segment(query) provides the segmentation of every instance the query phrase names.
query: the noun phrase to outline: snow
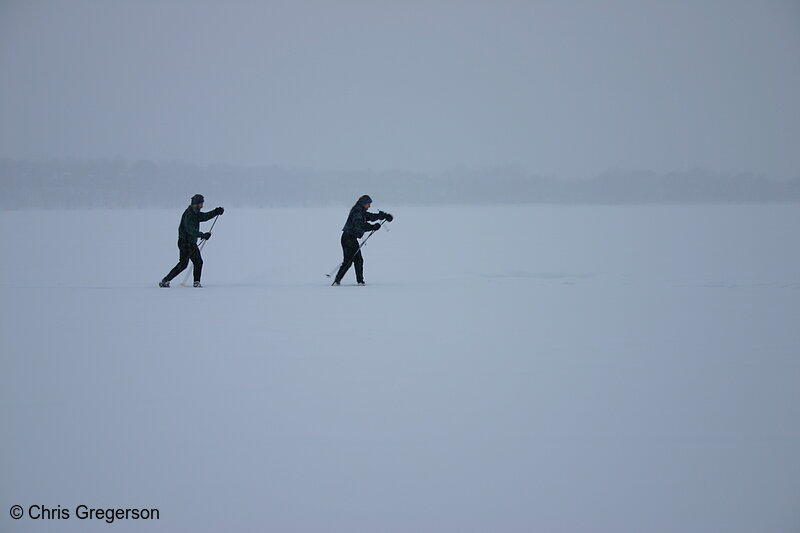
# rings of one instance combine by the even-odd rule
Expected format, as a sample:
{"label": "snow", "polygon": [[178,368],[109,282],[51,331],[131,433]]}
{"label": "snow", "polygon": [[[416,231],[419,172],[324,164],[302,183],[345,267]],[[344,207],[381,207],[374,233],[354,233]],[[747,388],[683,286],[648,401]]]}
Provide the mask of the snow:
{"label": "snow", "polygon": [[[155,285],[177,261],[176,230],[181,211],[0,211],[0,421],[2,425],[0,502],[4,505],[157,507],[162,517],[156,522],[119,521],[117,531],[444,532],[675,532],[788,532],[800,529],[800,328],[800,206],[544,206],[409,208],[376,205],[397,217],[364,247],[367,287],[356,287],[352,269],[341,288],[323,276],[340,261],[339,235],[348,207],[225,211],[205,249],[204,289],[181,288],[159,289]],[[109,524],[76,519],[0,521],[2,531],[99,531]]]}

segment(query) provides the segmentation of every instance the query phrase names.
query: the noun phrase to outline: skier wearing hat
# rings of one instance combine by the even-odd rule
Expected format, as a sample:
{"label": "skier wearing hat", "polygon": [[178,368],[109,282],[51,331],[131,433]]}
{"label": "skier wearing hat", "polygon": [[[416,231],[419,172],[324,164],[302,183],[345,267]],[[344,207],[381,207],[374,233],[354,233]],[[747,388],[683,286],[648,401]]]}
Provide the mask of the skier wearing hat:
{"label": "skier wearing hat", "polygon": [[224,208],[218,207],[208,212],[201,212],[204,202],[204,197],[196,193],[191,199],[191,203],[183,213],[178,229],[178,235],[179,261],[175,266],[159,283],[159,287],[166,288],[170,287],[170,281],[187,268],[189,261],[193,262],[194,287],[202,287],[200,282],[203,262],[197,242],[198,238],[205,240],[210,239],[211,233],[200,231],[199,226],[200,222],[207,221],[216,216],[223,214]]}
{"label": "skier wearing hat", "polygon": [[381,228],[380,224],[369,224],[373,221],[380,220],[393,221],[393,215],[381,211],[377,214],[368,212],[372,202],[371,196],[363,195],[357,201],[350,211],[346,222],[342,230],[341,242],[344,259],[332,285],[338,286],[351,265],[355,265],[356,278],[358,285],[365,285],[363,273],[363,257],[359,248],[358,239],[362,237],[366,231],[375,231]]}

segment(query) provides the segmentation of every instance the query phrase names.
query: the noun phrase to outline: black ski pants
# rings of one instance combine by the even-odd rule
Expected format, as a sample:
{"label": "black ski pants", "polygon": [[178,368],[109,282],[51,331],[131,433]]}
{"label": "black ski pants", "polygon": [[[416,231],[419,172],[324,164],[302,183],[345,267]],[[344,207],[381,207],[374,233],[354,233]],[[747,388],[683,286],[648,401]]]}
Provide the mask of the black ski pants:
{"label": "black ski pants", "polygon": [[190,259],[193,264],[193,269],[194,281],[199,282],[201,277],[203,262],[199,248],[195,242],[187,241],[183,239],[178,239],[179,257],[179,261],[164,279],[170,281],[180,274],[183,270],[187,268]]}
{"label": "black ski pants", "polygon": [[359,248],[359,243],[357,238],[353,235],[342,232],[341,243],[343,251],[343,262],[335,278],[337,282],[341,281],[351,265],[355,265],[356,278],[358,283],[364,282],[363,269],[363,257]]}

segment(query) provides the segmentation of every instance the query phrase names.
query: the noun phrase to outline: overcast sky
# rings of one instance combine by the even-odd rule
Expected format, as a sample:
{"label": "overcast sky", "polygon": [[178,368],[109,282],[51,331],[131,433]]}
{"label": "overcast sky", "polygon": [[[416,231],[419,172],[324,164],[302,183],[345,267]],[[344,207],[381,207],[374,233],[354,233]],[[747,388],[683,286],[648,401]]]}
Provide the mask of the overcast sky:
{"label": "overcast sky", "polygon": [[621,1],[321,1],[16,1],[0,0],[0,156],[17,158],[60,157],[108,157],[214,163],[308,166],[323,170],[396,169],[439,171],[458,166],[513,165],[550,176],[587,177],[612,169],[669,171],[696,167],[725,172],[752,171],[777,176],[800,176],[800,2],[795,0]]}

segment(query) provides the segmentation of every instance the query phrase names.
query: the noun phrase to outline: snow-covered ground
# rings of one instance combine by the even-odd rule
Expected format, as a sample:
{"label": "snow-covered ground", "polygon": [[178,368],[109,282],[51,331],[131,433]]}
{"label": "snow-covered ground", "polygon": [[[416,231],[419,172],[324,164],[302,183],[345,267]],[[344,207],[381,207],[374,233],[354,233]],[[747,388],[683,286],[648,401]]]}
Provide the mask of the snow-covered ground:
{"label": "snow-covered ground", "polygon": [[[176,230],[181,208],[170,211],[0,211],[0,493],[1,531],[190,531],[343,532],[797,532],[800,525],[800,206],[498,207],[395,208],[377,204],[397,217],[365,247],[367,287],[330,287],[325,276],[340,259],[339,234],[347,209],[226,210],[205,250],[204,289],[155,287],[177,259]],[[157,507],[159,522],[85,522],[73,516],[77,504],[99,507]],[[7,511],[12,504],[70,508],[70,520],[11,520]]]}

